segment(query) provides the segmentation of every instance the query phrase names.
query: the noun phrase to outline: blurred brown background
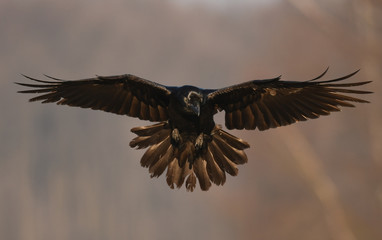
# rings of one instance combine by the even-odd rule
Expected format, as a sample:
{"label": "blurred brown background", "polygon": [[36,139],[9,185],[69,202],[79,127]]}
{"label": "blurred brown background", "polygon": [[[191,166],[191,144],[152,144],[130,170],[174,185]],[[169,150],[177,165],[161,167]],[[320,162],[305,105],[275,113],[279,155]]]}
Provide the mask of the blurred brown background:
{"label": "blurred brown background", "polygon": [[[0,240],[19,239],[236,239],[382,239],[382,2],[375,0],[229,1],[132,0],[91,1],[1,0],[0,5],[0,216]],[[361,72],[348,81],[373,80],[372,84],[361,88],[376,92],[363,98],[372,102],[318,119],[264,132],[232,131],[236,135],[248,141],[252,147],[247,151],[249,163],[239,168],[239,177],[229,177],[223,187],[214,186],[207,192],[169,189],[163,176],[158,179],[150,179],[148,171],[138,164],[144,151],[133,150],[127,145],[133,137],[130,128],[149,123],[104,112],[27,102],[28,96],[15,93],[22,88],[12,83],[25,80],[19,73],[40,77],[44,74],[70,79],[130,73],[168,85],[192,84],[207,88],[217,88],[249,80],[274,77],[282,74],[286,80],[307,80],[319,75],[327,66],[331,67],[327,77],[339,77],[361,68]],[[215,120],[223,124],[222,113]]]}

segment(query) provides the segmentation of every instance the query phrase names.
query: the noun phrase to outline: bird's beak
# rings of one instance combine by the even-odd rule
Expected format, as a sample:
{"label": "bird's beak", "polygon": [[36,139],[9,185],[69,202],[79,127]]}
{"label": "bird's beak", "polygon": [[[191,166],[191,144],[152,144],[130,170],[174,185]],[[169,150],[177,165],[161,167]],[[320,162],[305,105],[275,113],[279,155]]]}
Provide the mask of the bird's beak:
{"label": "bird's beak", "polygon": [[194,113],[198,116],[200,116],[200,104],[198,103],[196,104],[191,105],[191,108]]}

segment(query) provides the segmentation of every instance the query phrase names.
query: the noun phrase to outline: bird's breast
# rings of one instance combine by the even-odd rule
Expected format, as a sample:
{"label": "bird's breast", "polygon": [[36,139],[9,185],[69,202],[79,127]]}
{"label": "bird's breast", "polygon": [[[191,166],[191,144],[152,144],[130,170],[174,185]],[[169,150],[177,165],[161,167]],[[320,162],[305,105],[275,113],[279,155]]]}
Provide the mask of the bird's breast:
{"label": "bird's breast", "polygon": [[200,116],[185,113],[176,109],[176,108],[169,107],[169,121],[172,128],[177,128],[181,132],[186,132],[198,134],[202,133],[210,134],[215,125],[213,118],[213,114],[211,110],[210,110],[208,106],[202,105],[201,107]]}

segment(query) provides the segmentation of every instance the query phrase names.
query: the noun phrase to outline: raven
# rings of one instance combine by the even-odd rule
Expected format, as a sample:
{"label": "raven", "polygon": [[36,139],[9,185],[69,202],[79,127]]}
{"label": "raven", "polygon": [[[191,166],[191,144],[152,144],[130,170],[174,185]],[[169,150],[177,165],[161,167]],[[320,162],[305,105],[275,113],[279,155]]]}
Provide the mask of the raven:
{"label": "raven", "polygon": [[188,85],[180,87],[166,86],[129,74],[113,76],[99,76],[92,78],[68,81],[48,76],[49,81],[41,80],[23,75],[27,78],[38,83],[16,83],[23,86],[33,88],[18,92],[40,94],[29,101],[56,102],[57,104],[88,108],[129,116],[158,123],[153,125],[132,128],[131,131],[137,135],[130,143],[131,147],[140,149],[149,147],[142,157],[141,166],[148,167],[151,177],[158,177],[167,169],[166,179],[169,186],[180,188],[185,181],[186,191],[193,191],[198,179],[201,190],[207,191],[212,184],[223,185],[226,180],[226,173],[233,176],[238,174],[237,165],[247,163],[247,157],[243,149],[249,148],[249,144],[223,130],[220,125],[215,124],[213,117],[218,111],[225,111],[225,126],[229,129],[257,129],[261,131],[315,118],[340,110],[340,107],[355,107],[351,102],[368,103],[368,101],[350,96],[347,94],[367,94],[372,92],[350,89],[351,87],[364,85],[372,81],[348,83],[340,82],[355,75],[359,70],[343,77],[329,80],[319,80],[328,72],[327,68],[322,74],[311,80],[301,82],[297,81],[283,81],[279,77],[262,80],[255,80],[219,89],[203,89]]}

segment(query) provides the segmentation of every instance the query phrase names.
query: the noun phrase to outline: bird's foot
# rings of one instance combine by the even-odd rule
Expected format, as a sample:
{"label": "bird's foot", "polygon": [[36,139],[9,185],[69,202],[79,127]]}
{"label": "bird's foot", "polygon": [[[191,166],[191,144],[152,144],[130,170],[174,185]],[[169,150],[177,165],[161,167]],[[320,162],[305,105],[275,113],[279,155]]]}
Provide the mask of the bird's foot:
{"label": "bird's foot", "polygon": [[204,143],[204,134],[202,133],[196,138],[195,143],[195,148],[198,153],[203,147]]}
{"label": "bird's foot", "polygon": [[177,145],[181,142],[182,138],[181,140],[181,136],[178,129],[176,128],[175,128],[172,130],[171,137],[172,142],[176,144]]}

